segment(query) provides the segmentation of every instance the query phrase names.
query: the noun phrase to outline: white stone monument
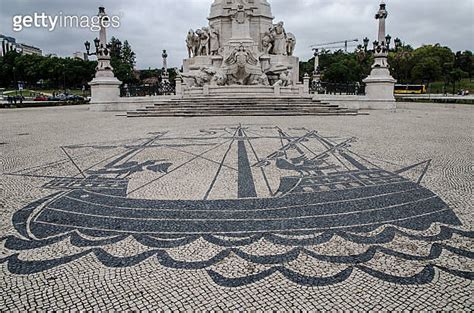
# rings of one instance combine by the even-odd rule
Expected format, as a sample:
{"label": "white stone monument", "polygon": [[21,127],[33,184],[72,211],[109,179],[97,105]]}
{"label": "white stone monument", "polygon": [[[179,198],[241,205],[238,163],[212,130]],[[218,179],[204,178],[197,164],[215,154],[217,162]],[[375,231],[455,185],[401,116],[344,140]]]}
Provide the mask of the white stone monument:
{"label": "white stone monument", "polygon": [[189,58],[184,60],[182,78],[184,82],[184,88],[201,87],[208,89],[208,87],[241,86],[265,87],[276,86],[285,88],[295,86],[299,80],[299,60],[293,54],[296,43],[295,35],[286,32],[283,21],[274,25],[270,4],[265,0],[215,0],[211,7],[209,25],[195,31],[189,30],[186,41]]}
{"label": "white stone monument", "polygon": [[315,48],[314,51],[314,62],[313,81],[316,82],[320,82],[321,80],[320,63],[319,58],[320,54],[319,49]]}
{"label": "white stone monument", "polygon": [[167,59],[168,57],[167,50],[163,50],[162,57],[162,61],[163,65],[162,70],[162,81],[167,82],[169,82],[169,78],[168,67]]}
{"label": "white stone monument", "polygon": [[119,100],[120,96],[120,90],[119,88],[122,82],[120,81],[114,76],[113,69],[110,62],[111,58],[111,48],[107,43],[106,29],[103,21],[108,22],[106,21],[110,18],[106,15],[104,7],[100,7],[98,15],[101,21],[100,26],[99,38],[96,38],[94,41],[96,52],[92,53],[89,52],[90,46],[89,42],[85,43],[88,55],[96,55],[98,60],[95,77],[89,84],[91,87],[91,110],[101,110],[101,105],[108,104]]}
{"label": "white stone monument", "polygon": [[373,109],[392,109],[396,108],[396,104],[394,94],[394,88],[396,81],[391,75],[390,73],[388,61],[389,44],[389,36],[386,37],[385,24],[388,13],[386,9],[386,4],[382,2],[379,10],[375,17],[379,22],[378,40],[374,42],[374,52],[375,60],[370,74],[364,81],[366,84],[366,98],[372,102],[371,107]]}

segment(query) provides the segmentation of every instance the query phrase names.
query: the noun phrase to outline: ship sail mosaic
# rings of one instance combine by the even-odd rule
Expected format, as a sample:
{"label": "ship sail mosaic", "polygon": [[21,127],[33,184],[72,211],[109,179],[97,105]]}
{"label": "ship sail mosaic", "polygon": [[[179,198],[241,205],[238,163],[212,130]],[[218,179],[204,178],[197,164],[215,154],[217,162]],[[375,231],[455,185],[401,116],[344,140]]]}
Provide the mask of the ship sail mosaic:
{"label": "ship sail mosaic", "polygon": [[[104,266],[122,267],[131,266],[153,257],[164,267],[206,270],[217,284],[233,287],[252,283],[279,272],[291,281],[304,285],[325,285],[343,282],[356,269],[383,280],[405,284],[420,284],[432,281],[436,268],[461,277],[472,279],[473,272],[454,270],[435,262],[444,250],[472,260],[473,253],[462,248],[443,243],[455,235],[473,238],[473,233],[460,230],[461,222],[442,199],[422,185],[422,180],[429,171],[429,161],[398,169],[385,169],[357,152],[357,138],[326,137],[314,130],[304,129],[237,125],[201,131],[197,134],[174,135],[165,131],[153,133],[136,141],[62,147],[68,158],[59,162],[11,174],[32,176],[45,182],[42,187],[52,191],[50,195],[31,204],[15,213],[12,222],[19,235],[2,239],[9,255],[1,260],[12,273],[26,274],[44,271],[93,253]],[[375,269],[368,265],[378,252],[406,260],[425,262],[422,270],[410,276],[398,276]],[[346,265],[345,269],[328,276],[309,275],[291,268],[289,263],[303,256],[324,262]],[[83,251],[47,260],[24,260],[20,252],[44,248],[65,241]],[[260,272],[240,276],[218,271],[219,264],[236,256],[244,261],[264,266]],[[346,243],[366,246],[366,251],[357,255],[348,254],[332,255],[319,253],[318,246],[332,243],[337,236]],[[382,246],[400,237],[429,244],[429,255],[413,255]],[[215,254],[205,259],[181,259],[170,253],[197,243],[214,247]],[[133,240],[148,250],[118,258],[102,248],[125,240]],[[51,175],[52,168],[72,166],[78,173],[70,176]],[[272,254],[257,244],[263,240],[278,248]],[[89,155],[99,154],[103,160],[86,165]]]}

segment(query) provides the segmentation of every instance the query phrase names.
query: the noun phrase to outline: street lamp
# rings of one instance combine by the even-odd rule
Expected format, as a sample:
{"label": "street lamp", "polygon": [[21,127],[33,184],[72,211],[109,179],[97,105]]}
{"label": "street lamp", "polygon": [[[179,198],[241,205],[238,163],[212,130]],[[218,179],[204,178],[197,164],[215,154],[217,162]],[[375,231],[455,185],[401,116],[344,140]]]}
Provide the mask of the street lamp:
{"label": "street lamp", "polygon": [[390,49],[390,45],[392,37],[388,34],[387,35],[385,38],[386,40],[386,47],[388,51]]}
{"label": "street lamp", "polygon": [[66,69],[65,64],[61,64],[63,71],[63,84],[64,94],[66,94]]}
{"label": "street lamp", "polygon": [[402,45],[401,41],[398,37],[394,40],[395,46],[395,47],[398,51],[398,47],[399,49]]}
{"label": "street lamp", "polygon": [[18,82],[16,80],[16,68],[14,65],[12,69],[13,71],[13,79],[15,87],[15,95],[19,94],[18,93],[17,91],[18,87]]}
{"label": "street lamp", "polygon": [[367,52],[369,42],[370,42],[369,38],[365,37],[363,41],[364,45],[364,50]]}

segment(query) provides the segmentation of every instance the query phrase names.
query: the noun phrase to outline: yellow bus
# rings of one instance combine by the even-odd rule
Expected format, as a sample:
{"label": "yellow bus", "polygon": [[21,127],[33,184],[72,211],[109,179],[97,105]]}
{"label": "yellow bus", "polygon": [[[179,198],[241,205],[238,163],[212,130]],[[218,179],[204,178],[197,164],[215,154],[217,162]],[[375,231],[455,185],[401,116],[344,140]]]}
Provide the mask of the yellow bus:
{"label": "yellow bus", "polygon": [[399,84],[395,85],[395,94],[425,94],[426,92],[426,86],[424,85],[412,85]]}

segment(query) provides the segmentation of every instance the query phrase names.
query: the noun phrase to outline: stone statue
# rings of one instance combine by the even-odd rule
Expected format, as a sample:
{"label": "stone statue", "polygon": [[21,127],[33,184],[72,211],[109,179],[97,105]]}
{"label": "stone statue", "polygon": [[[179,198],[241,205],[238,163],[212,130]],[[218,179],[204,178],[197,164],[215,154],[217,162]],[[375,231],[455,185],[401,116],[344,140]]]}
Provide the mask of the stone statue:
{"label": "stone statue", "polygon": [[285,87],[293,85],[292,76],[292,71],[288,69],[280,74],[279,79],[274,85],[275,86],[280,86]]}
{"label": "stone statue", "polygon": [[289,56],[293,56],[296,44],[296,39],[295,35],[291,33],[287,33],[287,55]]}
{"label": "stone statue", "polygon": [[198,40],[197,36],[193,30],[191,30],[193,29],[189,30],[186,40],[186,42],[189,58],[191,58],[197,55],[198,44]]}
{"label": "stone statue", "polygon": [[271,32],[266,32],[263,34],[262,41],[262,49],[264,54],[270,54],[271,51],[273,47],[273,39],[270,33]]}
{"label": "stone statue", "polygon": [[209,39],[208,28],[204,27],[205,28],[199,29],[195,32],[199,39],[198,50],[197,55],[200,56],[207,56],[209,51]]}
{"label": "stone statue", "polygon": [[240,85],[249,85],[258,83],[258,77],[262,76],[262,71],[258,61],[253,54],[242,45],[232,51],[229,57],[225,60],[228,82]]}
{"label": "stone statue", "polygon": [[273,50],[273,54],[280,55],[287,55],[287,36],[286,32],[284,28],[284,24],[283,22],[279,22],[279,23],[275,25],[271,28],[271,32],[270,32],[272,36],[274,41]]}
{"label": "stone statue", "polygon": [[269,86],[270,84],[268,77],[265,73],[261,73],[263,74],[258,78],[258,85]]}
{"label": "stone statue", "polygon": [[198,71],[186,73],[180,73],[179,76],[183,78],[186,82],[187,85],[191,87],[202,87],[205,85],[210,83],[214,73],[210,68],[205,67],[201,67]]}
{"label": "stone statue", "polygon": [[210,54],[213,55],[217,55],[219,54],[220,42],[220,35],[218,30],[212,25],[211,25],[209,33],[210,35]]}
{"label": "stone statue", "polygon": [[225,72],[222,68],[212,68],[212,71],[213,75],[211,79],[210,85],[213,86],[224,86],[227,82],[227,76]]}

